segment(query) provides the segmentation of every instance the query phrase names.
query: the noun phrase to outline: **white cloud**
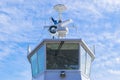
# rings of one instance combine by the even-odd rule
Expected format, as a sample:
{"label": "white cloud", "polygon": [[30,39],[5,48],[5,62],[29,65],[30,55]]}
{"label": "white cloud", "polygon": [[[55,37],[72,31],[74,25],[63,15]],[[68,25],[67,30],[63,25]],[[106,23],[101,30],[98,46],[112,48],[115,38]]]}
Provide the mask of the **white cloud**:
{"label": "white cloud", "polygon": [[8,24],[10,20],[10,17],[6,15],[2,14],[0,14],[0,24],[4,25],[2,24]]}
{"label": "white cloud", "polygon": [[26,70],[24,71],[19,73],[20,76],[24,78],[24,80],[32,80],[32,75],[30,71]]}
{"label": "white cloud", "polygon": [[18,55],[19,57],[24,56],[26,59],[27,53],[27,47],[26,43],[22,44],[21,42],[7,41],[0,41],[0,61],[8,60],[7,59],[8,57],[12,55]]}
{"label": "white cloud", "polygon": [[119,11],[120,11],[120,0],[93,0],[96,6],[97,4],[98,8],[101,8],[101,10],[110,12]]}
{"label": "white cloud", "polygon": [[[71,11],[71,14],[74,14],[74,18],[76,16],[76,17],[79,17],[80,19],[84,19],[84,20],[91,20],[92,19],[92,21],[96,21],[98,19],[102,18],[103,16],[97,8],[92,4],[92,2],[87,2],[87,1],[83,2],[82,1],[72,1],[72,2],[69,2],[69,4],[68,4],[68,11]],[[75,6],[73,7],[73,6]],[[89,7],[88,6],[89,6]],[[72,15],[71,16],[72,16]]]}
{"label": "white cloud", "polygon": [[120,34],[119,36],[120,32],[118,27],[118,30],[114,31],[116,32],[106,32],[102,33],[102,36],[106,38],[104,39],[110,40],[112,42],[110,43],[116,44],[120,43]]}
{"label": "white cloud", "polygon": [[110,73],[116,75],[120,75],[120,70],[113,70],[111,69],[107,71]]}
{"label": "white cloud", "polygon": [[[10,1],[3,1],[5,0],[2,1],[0,2],[5,4],[2,4],[1,11],[4,13],[0,13],[0,19],[1,17],[0,24],[0,41],[9,41],[22,42],[26,42],[31,41],[29,42],[34,42],[38,40],[39,39],[37,38],[42,36],[41,32],[43,29],[42,30],[43,25],[41,24],[45,24],[40,20],[44,20],[42,19],[40,19],[44,17],[43,15],[51,13],[49,11],[46,13],[45,14],[46,10],[43,8],[38,8],[39,6],[37,4],[41,5],[42,4],[44,5],[45,3],[44,4],[41,2],[42,3],[37,3],[34,1],[33,1],[34,3],[27,1],[21,0],[17,1],[13,0],[9,2]],[[22,4],[20,3],[25,2]],[[17,3],[18,5],[18,6],[16,5]],[[37,18],[38,20],[35,19]],[[40,35],[37,35],[38,34]]]}
{"label": "white cloud", "polygon": [[[5,44],[1,44],[0,47],[0,60],[3,60],[6,56],[10,55],[11,51],[12,46],[11,48],[10,46],[6,44],[5,46]],[[13,43],[12,45],[14,45]]]}
{"label": "white cloud", "polygon": [[116,59],[115,57],[116,63],[120,64],[120,57],[117,57]]}

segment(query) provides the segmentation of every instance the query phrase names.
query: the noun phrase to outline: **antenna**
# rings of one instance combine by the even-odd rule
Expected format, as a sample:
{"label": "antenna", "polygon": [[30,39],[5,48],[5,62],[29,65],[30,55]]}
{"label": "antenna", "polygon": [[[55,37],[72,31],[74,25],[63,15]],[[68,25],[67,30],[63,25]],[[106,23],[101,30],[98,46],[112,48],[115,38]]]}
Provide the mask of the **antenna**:
{"label": "antenna", "polygon": [[59,16],[59,21],[60,21],[62,16],[61,16],[63,12],[67,9],[65,5],[61,4],[58,4],[54,6],[54,9],[58,12]]}
{"label": "antenna", "polygon": [[29,44],[28,45],[27,52],[28,56],[31,51]]}
{"label": "antenna", "polygon": [[62,18],[61,17],[63,12],[67,9],[65,5],[61,4],[58,4],[54,6],[54,10],[57,11],[59,15],[59,19],[57,20],[56,20],[52,17],[50,18],[53,23],[53,25],[45,26],[44,27],[44,28],[48,28],[48,30],[51,34],[53,37],[54,40],[55,36],[58,36],[58,38],[62,38],[66,36],[68,32],[68,26],[72,21],[72,19],[67,19],[69,20],[62,21]]}
{"label": "antenna", "polygon": [[95,53],[95,45],[93,45],[94,51],[94,55]]}
{"label": "antenna", "polygon": [[95,55],[95,45],[93,45],[93,51]]}

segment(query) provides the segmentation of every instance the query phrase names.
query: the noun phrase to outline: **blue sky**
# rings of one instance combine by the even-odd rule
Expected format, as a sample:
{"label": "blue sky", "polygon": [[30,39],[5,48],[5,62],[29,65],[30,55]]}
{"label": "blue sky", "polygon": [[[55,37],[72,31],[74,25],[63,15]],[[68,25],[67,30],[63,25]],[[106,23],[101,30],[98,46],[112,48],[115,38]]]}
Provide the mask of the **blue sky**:
{"label": "blue sky", "polygon": [[91,74],[91,80],[120,80],[120,27],[120,0],[68,0],[36,0],[0,0],[0,79],[3,80],[31,80],[31,74],[30,65],[26,57],[27,55],[27,47],[29,43],[32,49],[33,48],[43,39],[46,38],[51,38],[47,30],[43,29],[43,26],[51,24],[48,19],[52,16],[57,19],[57,14],[53,9],[53,5],[61,3],[66,5],[68,9],[67,10],[63,15],[63,19],[65,20],[70,18],[73,19],[73,23],[76,27],[77,25],[78,32],[74,29],[70,28],[70,32],[67,37],[72,38],[81,38],[90,46],[95,45],[96,47],[96,58],[94,62],[93,62]]}

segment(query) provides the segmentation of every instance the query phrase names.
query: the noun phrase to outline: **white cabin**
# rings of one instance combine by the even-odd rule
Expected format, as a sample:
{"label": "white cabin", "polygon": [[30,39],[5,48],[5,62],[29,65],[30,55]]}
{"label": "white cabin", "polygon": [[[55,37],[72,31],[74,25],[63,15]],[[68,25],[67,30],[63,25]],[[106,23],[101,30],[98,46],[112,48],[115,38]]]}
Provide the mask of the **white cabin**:
{"label": "white cabin", "polygon": [[32,80],[90,80],[91,63],[92,63],[95,57],[94,53],[93,52],[86,44],[82,39],[45,39],[33,50],[27,56],[29,61],[31,65],[32,75]]}

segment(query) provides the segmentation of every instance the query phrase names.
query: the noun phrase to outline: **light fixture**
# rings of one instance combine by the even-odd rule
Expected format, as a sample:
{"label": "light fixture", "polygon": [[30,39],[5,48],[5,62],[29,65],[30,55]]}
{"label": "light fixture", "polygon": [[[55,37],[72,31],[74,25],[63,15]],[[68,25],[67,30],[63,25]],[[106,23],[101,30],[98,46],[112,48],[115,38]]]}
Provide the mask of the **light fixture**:
{"label": "light fixture", "polygon": [[60,76],[61,78],[65,78],[66,76],[65,71],[61,71]]}

